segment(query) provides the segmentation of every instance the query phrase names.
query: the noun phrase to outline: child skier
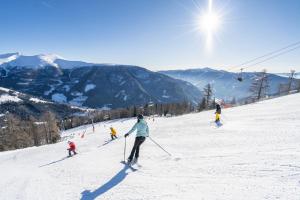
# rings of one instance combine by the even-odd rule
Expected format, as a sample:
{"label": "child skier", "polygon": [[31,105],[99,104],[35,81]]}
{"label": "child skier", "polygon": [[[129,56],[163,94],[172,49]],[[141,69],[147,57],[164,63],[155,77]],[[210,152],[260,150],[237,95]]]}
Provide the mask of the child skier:
{"label": "child skier", "polygon": [[137,118],[137,122],[128,133],[125,134],[125,137],[129,136],[130,134],[136,130],[137,130],[135,141],[130,155],[127,160],[129,164],[133,164],[137,162],[139,155],[139,150],[141,145],[149,135],[149,130],[148,126],[146,122],[143,118],[143,115],[139,114]]}
{"label": "child skier", "polygon": [[112,127],[110,127],[111,133],[110,132],[111,136],[112,141],[113,140],[117,138],[116,134],[117,134],[116,130]]}
{"label": "child skier", "polygon": [[76,148],[75,143],[71,141],[68,141],[69,148],[67,149],[69,152],[69,157],[73,156],[71,154],[71,153],[72,151],[74,156],[75,155],[77,154],[75,150]]}

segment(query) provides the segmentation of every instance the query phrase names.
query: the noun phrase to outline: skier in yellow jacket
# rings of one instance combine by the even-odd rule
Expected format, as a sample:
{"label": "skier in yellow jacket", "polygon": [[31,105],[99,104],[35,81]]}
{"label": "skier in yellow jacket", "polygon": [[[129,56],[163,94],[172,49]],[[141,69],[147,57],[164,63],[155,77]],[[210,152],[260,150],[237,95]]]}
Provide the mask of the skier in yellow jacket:
{"label": "skier in yellow jacket", "polygon": [[220,116],[221,118],[220,114],[221,116],[221,107],[219,103],[217,103],[216,105],[215,120],[215,124],[216,122],[217,126],[221,126],[222,124],[220,121]]}
{"label": "skier in yellow jacket", "polygon": [[216,113],[215,120],[216,123],[220,121],[220,114],[216,112],[215,115]]}
{"label": "skier in yellow jacket", "polygon": [[117,134],[116,130],[112,127],[110,127],[111,133],[110,132],[111,136],[112,141],[113,140],[117,138],[116,134]]}

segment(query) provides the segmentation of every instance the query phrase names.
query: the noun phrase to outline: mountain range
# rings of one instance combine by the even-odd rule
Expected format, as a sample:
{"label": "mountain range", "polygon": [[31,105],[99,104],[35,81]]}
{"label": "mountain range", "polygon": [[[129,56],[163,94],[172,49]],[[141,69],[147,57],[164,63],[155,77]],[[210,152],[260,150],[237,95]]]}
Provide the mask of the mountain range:
{"label": "mountain range", "polygon": [[0,54],[0,86],[12,89],[56,102],[61,103],[66,103],[78,106],[103,109],[107,109],[132,106],[133,105],[143,105],[150,102],[157,103],[171,103],[187,101],[196,104],[200,101],[202,95],[198,88],[186,81],[175,79],[163,74],[157,72],[153,72],[137,66],[108,64],[98,64],[79,61],[72,61],[66,60],[59,56],[52,54],[45,54],[30,56],[25,56],[18,53]]}
{"label": "mountain range", "polygon": [[[258,72],[253,72],[235,73],[222,70],[216,70],[209,68],[201,68],[197,69],[177,70],[159,71],[159,72],[174,78],[190,82],[197,87],[201,92],[208,83],[212,84],[214,96],[217,98],[222,99],[229,101],[234,98],[237,100],[246,98],[251,96],[250,87],[253,82],[257,78]],[[268,93],[270,95],[276,94],[279,90],[279,84],[286,84],[290,81],[287,76],[281,76],[274,74],[268,73],[269,88]],[[239,77],[243,79],[241,82],[237,80]]]}
{"label": "mountain range", "polygon": [[[9,53],[0,55],[0,86],[18,91],[59,103],[75,105],[75,106],[102,109],[108,109],[126,107],[134,105],[143,105],[149,103],[170,103],[187,101],[195,104],[199,103],[203,95],[201,91],[209,82],[213,87],[213,91],[216,98],[223,99],[229,101],[235,98],[237,100],[246,98],[251,95],[249,89],[252,83],[257,77],[257,72],[244,72],[242,74],[208,68],[191,69],[183,70],[171,70],[154,72],[141,67],[129,65],[107,64],[101,64],[79,61],[73,61],[67,60],[55,54],[44,54],[28,56],[17,53]],[[289,83],[288,74],[284,73],[278,74],[273,74],[269,73],[268,78],[270,87],[268,92],[271,96],[279,91],[279,85]],[[242,77],[243,81],[237,81],[237,77]]]}

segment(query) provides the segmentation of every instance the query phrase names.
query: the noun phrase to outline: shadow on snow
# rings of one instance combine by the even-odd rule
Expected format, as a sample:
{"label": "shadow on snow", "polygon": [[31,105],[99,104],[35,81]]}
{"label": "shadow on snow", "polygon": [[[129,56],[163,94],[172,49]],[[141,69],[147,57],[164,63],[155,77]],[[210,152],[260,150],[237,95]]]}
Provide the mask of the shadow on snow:
{"label": "shadow on snow", "polygon": [[39,167],[43,167],[57,163],[62,161],[70,157],[64,157],[60,159],[55,161],[51,162],[50,163],[39,166]]}
{"label": "shadow on snow", "polygon": [[105,141],[103,144],[98,146],[98,148],[100,148],[113,142],[117,140],[119,140],[123,137],[120,136],[115,139],[111,140],[109,140]]}
{"label": "shadow on snow", "polygon": [[93,200],[112,189],[112,188],[116,186],[124,180],[128,174],[127,170],[130,169],[133,171],[135,171],[137,170],[127,165],[123,165],[125,166],[113,177],[107,182],[103,185],[101,186],[97,189],[91,192],[90,190],[86,190],[81,193],[82,195],[81,200]]}

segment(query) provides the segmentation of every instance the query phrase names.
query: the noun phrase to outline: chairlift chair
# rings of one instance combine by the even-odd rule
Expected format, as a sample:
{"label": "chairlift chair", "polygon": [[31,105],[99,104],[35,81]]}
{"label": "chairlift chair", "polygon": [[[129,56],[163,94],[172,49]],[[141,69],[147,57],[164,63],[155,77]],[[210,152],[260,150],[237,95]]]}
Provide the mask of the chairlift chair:
{"label": "chairlift chair", "polygon": [[242,69],[241,67],[240,72],[238,75],[237,80],[240,82],[244,81],[243,80],[243,73],[242,75],[243,71],[243,67]]}

